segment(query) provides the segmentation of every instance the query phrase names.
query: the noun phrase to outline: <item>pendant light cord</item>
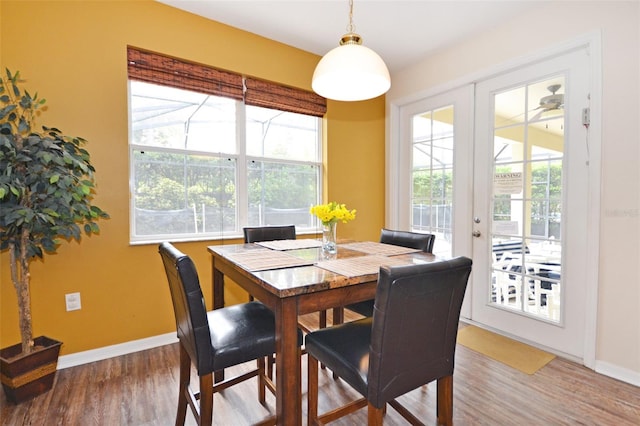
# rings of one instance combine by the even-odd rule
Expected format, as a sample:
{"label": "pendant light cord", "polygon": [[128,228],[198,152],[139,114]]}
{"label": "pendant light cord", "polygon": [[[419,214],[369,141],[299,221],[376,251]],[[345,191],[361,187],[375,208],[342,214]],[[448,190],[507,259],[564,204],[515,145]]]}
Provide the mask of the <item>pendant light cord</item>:
{"label": "pendant light cord", "polygon": [[347,32],[350,33],[354,33],[355,31],[355,26],[353,23],[353,0],[349,0],[349,23],[347,27]]}

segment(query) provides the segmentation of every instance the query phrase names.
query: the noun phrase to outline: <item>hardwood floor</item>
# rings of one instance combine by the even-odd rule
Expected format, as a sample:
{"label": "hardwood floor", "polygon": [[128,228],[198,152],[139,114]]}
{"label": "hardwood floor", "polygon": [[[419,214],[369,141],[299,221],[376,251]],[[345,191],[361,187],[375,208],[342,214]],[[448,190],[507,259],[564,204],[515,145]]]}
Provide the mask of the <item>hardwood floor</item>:
{"label": "hardwood floor", "polygon": [[[458,345],[454,378],[454,422],[456,426],[477,425],[528,425],[594,425],[640,426],[640,388],[598,374],[577,364],[558,358],[533,375],[527,375]],[[16,406],[6,402],[3,394],[0,403],[0,418],[3,425],[171,425],[174,421],[178,386],[178,345],[169,345],[149,350],[58,371],[54,390],[33,400]],[[258,403],[255,378],[216,395],[214,399],[214,423],[225,426],[249,424],[262,420],[275,412],[275,400],[271,394],[267,394],[267,408]],[[320,412],[357,396],[343,381],[333,379],[330,371],[320,370]],[[400,398],[425,424],[435,424],[435,382]],[[366,409],[331,424],[338,426],[366,424]],[[384,425],[404,425],[404,420],[389,407]],[[303,424],[306,424],[306,355],[303,359]],[[312,326],[317,325],[317,316],[307,316],[305,323]],[[195,425],[193,416],[187,412],[187,425]]]}

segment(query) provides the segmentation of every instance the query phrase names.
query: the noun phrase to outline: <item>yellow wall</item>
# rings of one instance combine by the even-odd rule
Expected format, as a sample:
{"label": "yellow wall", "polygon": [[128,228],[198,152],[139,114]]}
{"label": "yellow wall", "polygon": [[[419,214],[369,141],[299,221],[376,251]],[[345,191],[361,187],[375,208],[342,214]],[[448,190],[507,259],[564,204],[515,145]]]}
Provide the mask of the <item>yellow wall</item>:
{"label": "yellow wall", "polygon": [[[48,110],[38,123],[60,128],[64,133],[85,137],[95,167],[98,186],[95,203],[110,213],[111,219],[100,223],[101,235],[62,245],[58,252],[32,264],[32,285],[34,331],[63,341],[62,354],[68,354],[171,332],[175,329],[169,293],[155,245],[129,246],[128,136],[126,46],[130,45],[309,90],[310,81],[318,56],[198,17],[149,0],[140,1],[42,2],[1,0],[0,5],[0,67],[20,72],[27,81],[26,88],[47,99]],[[326,193],[329,199],[345,203],[358,211],[357,220],[339,227],[339,238],[376,239],[384,221],[384,97],[372,101],[353,103],[329,102],[326,124]],[[9,277],[8,256],[6,252],[0,256],[0,347],[19,342],[15,294]],[[177,244],[179,248],[192,255],[198,267],[207,303],[211,305],[211,269],[206,246],[217,242]],[[81,292],[82,311],[65,312],[64,294],[71,292]],[[242,293],[236,290],[227,300],[238,301]]]}

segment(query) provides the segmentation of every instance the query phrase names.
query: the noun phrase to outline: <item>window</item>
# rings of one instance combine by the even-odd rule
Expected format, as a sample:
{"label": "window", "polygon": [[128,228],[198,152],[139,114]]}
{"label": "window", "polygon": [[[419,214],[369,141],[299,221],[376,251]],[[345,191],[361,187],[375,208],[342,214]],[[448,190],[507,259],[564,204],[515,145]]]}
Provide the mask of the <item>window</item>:
{"label": "window", "polygon": [[[131,242],[149,242],[167,239],[198,240],[240,236],[243,226],[295,224],[299,232],[315,230],[317,223],[309,213],[309,207],[321,200],[322,165],[321,154],[321,109],[310,114],[299,113],[307,109],[273,103],[274,95],[265,96],[271,103],[260,102],[260,91],[253,90],[244,101],[233,88],[232,94],[206,87],[209,77],[200,89],[198,80],[188,85],[167,81],[176,77],[165,70],[162,75],[157,68],[141,77],[138,70],[131,70],[133,61],[151,68],[146,57],[133,59],[130,48],[129,62],[131,229]],[[134,54],[140,53],[163,59],[162,65],[167,69],[174,69],[185,64],[195,67],[202,66],[133,49]],[[251,79],[254,84],[246,87],[270,88],[283,89],[287,101],[296,98],[291,93],[309,93]]]}

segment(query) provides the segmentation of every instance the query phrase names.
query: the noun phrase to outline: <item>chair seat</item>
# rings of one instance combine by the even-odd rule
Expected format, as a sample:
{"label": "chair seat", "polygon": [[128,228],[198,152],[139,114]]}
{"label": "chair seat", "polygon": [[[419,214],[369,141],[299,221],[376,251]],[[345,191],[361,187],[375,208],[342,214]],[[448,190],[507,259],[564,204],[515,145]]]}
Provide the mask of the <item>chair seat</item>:
{"label": "chair seat", "polygon": [[[210,325],[210,330],[212,347],[213,367],[214,371],[224,369],[241,363],[270,355],[275,353],[275,320],[273,312],[260,302],[249,302],[207,312],[208,321]],[[228,332],[231,324],[233,328],[233,333]]]}
{"label": "chair seat", "polygon": [[321,359],[324,365],[350,384],[363,395],[367,395],[367,377],[369,365],[369,356],[370,350],[372,317],[354,321],[328,328],[321,329],[306,335],[305,346],[308,352],[313,354],[317,359]]}

